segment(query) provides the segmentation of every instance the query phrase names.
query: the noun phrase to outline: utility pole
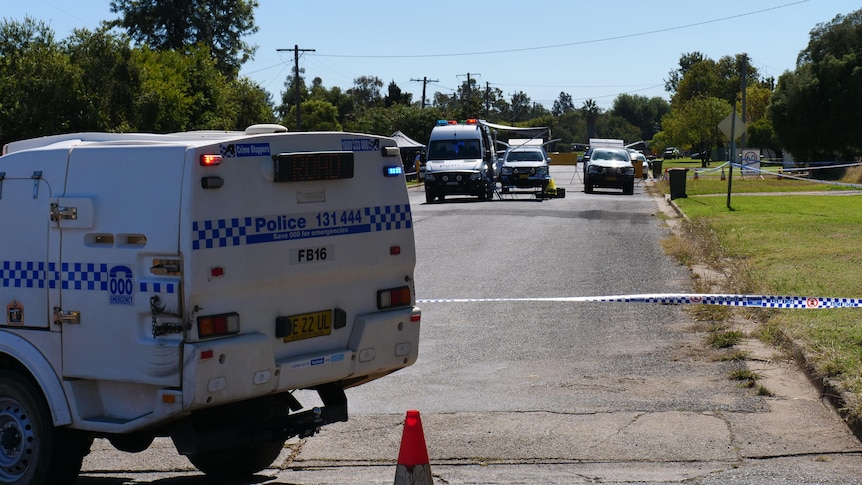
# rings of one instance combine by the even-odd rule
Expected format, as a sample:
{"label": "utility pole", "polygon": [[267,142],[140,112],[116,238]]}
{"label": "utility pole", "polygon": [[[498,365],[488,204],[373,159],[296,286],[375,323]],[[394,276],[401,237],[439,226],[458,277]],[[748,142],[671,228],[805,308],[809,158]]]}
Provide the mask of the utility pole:
{"label": "utility pole", "polygon": [[[471,73],[466,73],[467,80],[465,93],[466,102],[465,102],[467,109],[471,108],[472,89],[471,82]],[[476,117],[479,113],[473,114],[465,111],[465,115],[468,117]],[[472,73],[478,75],[482,75],[479,73]]]}
{"label": "utility pole", "polygon": [[421,81],[423,83],[422,94],[422,102],[421,106],[423,110],[424,109],[426,104],[426,87],[429,82],[439,82],[439,80],[430,80],[426,78],[428,77],[424,77],[420,80],[421,79],[411,79],[411,81],[417,82]]}
{"label": "utility pole", "polygon": [[[743,53],[742,56],[741,91],[741,119],[745,128],[747,120],[746,115],[746,88],[747,66],[747,53]],[[741,149],[746,149],[746,130],[743,130],[741,137]]]}
{"label": "utility pole", "polygon": [[[295,87],[296,120],[296,130],[301,132],[301,99],[299,62],[299,52],[314,52],[316,49],[300,49],[296,44],[292,50],[294,51],[295,77],[294,83]],[[286,51],[292,49],[275,49],[279,52]]]}
{"label": "utility pole", "polygon": [[484,112],[484,116],[487,120],[490,109],[490,93],[489,95],[490,87],[490,83],[486,81],[486,88],[484,96],[484,103],[485,107]]}
{"label": "utility pole", "polygon": [[[743,123],[743,131],[741,135],[741,146],[740,151],[743,151],[746,145],[746,86],[747,64],[747,54],[743,52],[741,63],[741,119]],[[729,210],[732,210],[731,202],[733,165],[737,160],[736,155],[737,149],[735,145],[735,132],[736,104],[735,99],[733,105],[731,132],[731,146],[732,152],[728,180],[727,203],[726,205]]]}

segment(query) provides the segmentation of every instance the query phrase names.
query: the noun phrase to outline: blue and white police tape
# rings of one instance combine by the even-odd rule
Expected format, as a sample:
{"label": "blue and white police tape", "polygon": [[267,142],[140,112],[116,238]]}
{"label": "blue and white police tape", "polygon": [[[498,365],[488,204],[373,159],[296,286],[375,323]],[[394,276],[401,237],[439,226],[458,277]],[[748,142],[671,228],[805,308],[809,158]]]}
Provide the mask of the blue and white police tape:
{"label": "blue and white police tape", "polygon": [[460,298],[438,299],[417,299],[417,303],[468,303],[491,302],[572,302],[631,303],[648,303],[668,305],[698,304],[756,308],[824,309],[839,308],[857,308],[862,307],[862,299],[849,298],[790,296],[750,295],[720,294],[637,294],[633,295],[621,295],[582,297],[548,297],[526,298]]}

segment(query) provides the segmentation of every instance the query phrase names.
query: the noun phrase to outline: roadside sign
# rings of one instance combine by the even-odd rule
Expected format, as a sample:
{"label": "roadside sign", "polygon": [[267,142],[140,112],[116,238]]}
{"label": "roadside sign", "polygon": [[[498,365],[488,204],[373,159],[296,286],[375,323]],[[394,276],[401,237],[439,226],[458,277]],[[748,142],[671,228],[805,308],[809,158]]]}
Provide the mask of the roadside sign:
{"label": "roadside sign", "polygon": [[745,124],[740,117],[736,115],[735,125],[733,120],[734,114],[730,114],[717,125],[719,129],[729,140],[733,141],[732,138],[738,138],[745,130]]}
{"label": "roadside sign", "polygon": [[760,162],[761,150],[758,148],[747,148],[742,150],[741,156],[742,172],[743,175],[758,175],[760,168]]}

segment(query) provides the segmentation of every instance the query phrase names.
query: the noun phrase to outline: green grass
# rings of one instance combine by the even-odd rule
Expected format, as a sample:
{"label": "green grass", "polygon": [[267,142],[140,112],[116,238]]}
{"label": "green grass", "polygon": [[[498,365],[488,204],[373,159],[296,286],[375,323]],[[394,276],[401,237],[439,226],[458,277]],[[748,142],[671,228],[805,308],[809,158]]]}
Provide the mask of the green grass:
{"label": "green grass", "polygon": [[741,332],[735,331],[717,331],[710,334],[709,335],[706,340],[707,345],[711,346],[718,349],[724,349],[732,347],[740,342],[743,336]]}
{"label": "green grass", "polygon": [[[731,196],[731,209],[727,209],[727,197],[696,197],[688,190],[690,197],[674,201],[692,220],[708,226],[714,234],[721,254],[733,261],[743,263],[749,277],[739,279],[755,283],[757,292],[765,294],[828,297],[862,297],[862,279],[858,276],[862,263],[862,196],[793,195]],[[771,310],[763,316],[768,319],[769,334],[780,333],[804,344],[813,357],[816,369],[824,375],[834,377],[846,389],[862,397],[862,314],[859,309],[809,310],[788,310]],[[759,186],[765,190],[769,190],[767,181]],[[862,407],[854,411],[862,416]]]}

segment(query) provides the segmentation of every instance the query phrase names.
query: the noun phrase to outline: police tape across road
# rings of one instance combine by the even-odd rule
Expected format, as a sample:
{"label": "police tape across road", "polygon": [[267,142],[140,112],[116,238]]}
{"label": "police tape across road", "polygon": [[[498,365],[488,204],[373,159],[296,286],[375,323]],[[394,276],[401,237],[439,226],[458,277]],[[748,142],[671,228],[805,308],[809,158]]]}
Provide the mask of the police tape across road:
{"label": "police tape across road", "polygon": [[473,303],[496,302],[579,302],[590,303],[594,302],[605,303],[648,303],[668,305],[698,304],[758,308],[824,309],[841,308],[857,308],[862,307],[862,299],[856,298],[846,298],[791,296],[747,295],[721,294],[636,294],[634,295],[621,295],[582,297],[548,297],[526,298],[461,298],[439,299],[417,299],[417,303]]}

